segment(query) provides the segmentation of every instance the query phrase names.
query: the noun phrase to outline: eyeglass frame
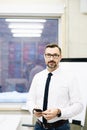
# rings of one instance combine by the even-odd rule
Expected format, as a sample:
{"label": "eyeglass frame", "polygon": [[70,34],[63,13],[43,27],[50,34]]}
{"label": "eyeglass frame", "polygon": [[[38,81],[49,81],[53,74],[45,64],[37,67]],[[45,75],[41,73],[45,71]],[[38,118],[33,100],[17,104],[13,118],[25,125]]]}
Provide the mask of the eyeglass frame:
{"label": "eyeglass frame", "polygon": [[49,53],[45,54],[46,59],[47,58],[49,58],[53,57],[54,59],[58,59],[58,58],[60,55],[56,53],[52,54]]}

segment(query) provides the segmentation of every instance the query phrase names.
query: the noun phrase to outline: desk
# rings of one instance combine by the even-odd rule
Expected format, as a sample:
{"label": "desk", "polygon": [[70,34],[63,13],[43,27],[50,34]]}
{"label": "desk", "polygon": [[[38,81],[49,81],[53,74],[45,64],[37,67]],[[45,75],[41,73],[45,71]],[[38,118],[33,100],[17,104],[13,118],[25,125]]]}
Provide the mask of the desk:
{"label": "desk", "polygon": [[0,130],[17,130],[19,124],[21,120],[21,116],[19,115],[0,115]]}
{"label": "desk", "polygon": [[32,124],[33,122],[33,118],[29,111],[26,109],[25,110],[25,106],[26,104],[24,103],[0,103],[0,130],[32,130],[31,126],[30,128],[28,127],[23,127],[22,124]]}

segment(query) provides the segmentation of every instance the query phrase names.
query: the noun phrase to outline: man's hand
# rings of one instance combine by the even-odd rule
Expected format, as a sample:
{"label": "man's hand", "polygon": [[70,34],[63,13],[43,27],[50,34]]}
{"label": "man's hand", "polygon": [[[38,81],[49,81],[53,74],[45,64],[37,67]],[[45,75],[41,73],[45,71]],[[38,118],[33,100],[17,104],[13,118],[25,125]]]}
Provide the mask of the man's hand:
{"label": "man's hand", "polygon": [[45,119],[48,120],[52,119],[57,116],[58,112],[60,112],[60,109],[48,109],[50,110],[43,111],[42,114]]}
{"label": "man's hand", "polygon": [[34,109],[33,112],[33,114],[37,117],[41,117],[42,116],[42,112],[40,110],[40,112]]}

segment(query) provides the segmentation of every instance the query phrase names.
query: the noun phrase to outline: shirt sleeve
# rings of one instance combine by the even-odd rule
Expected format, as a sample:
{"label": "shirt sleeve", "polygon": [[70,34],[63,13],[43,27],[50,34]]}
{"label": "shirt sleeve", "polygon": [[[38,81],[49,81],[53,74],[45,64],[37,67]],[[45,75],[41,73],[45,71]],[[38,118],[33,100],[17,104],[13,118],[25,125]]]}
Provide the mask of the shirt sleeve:
{"label": "shirt sleeve", "polygon": [[35,96],[36,83],[37,85],[35,75],[31,84],[30,90],[29,90],[26,104],[27,109],[30,111],[31,114],[33,110],[36,106],[35,103],[36,94]]}
{"label": "shirt sleeve", "polygon": [[70,101],[68,106],[64,108],[61,108],[61,117],[64,118],[68,119],[69,118],[73,117],[82,112],[83,108],[83,102],[81,94],[79,87],[79,84],[77,79],[76,78],[75,76],[74,78],[70,79],[69,86],[69,97]]}

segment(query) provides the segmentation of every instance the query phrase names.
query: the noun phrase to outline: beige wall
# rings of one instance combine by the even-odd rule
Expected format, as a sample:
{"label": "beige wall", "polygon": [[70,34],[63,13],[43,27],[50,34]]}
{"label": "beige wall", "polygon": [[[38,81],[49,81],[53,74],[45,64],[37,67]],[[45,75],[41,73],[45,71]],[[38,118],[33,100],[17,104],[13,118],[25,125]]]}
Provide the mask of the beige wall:
{"label": "beige wall", "polygon": [[81,9],[80,8],[81,5],[80,0],[67,0],[68,2],[66,4],[66,39],[67,53],[68,57],[87,57],[87,34],[86,36],[87,32],[87,14],[85,14],[81,13]]}

